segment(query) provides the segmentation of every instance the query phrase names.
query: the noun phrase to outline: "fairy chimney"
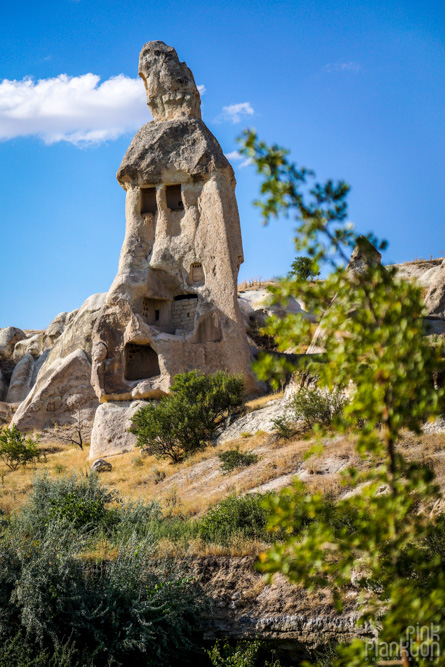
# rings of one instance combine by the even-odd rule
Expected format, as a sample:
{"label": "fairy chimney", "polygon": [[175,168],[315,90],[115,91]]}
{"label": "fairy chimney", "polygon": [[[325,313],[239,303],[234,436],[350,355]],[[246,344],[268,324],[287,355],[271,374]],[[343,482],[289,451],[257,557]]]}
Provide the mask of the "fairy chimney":
{"label": "fairy chimney", "polygon": [[201,119],[200,97],[191,70],[179,61],[176,50],[160,41],[151,41],[143,47],[139,60],[139,73],[145,85],[148,105],[154,118],[136,133],[117,173],[117,179],[126,192],[126,231],[117,273],[93,332],[92,382],[100,401],[125,400],[157,397],[168,391],[176,374],[195,369],[210,373],[221,369],[244,375],[247,391],[253,391],[256,385],[251,370],[248,344],[237,302],[237,277],[243,254],[233,169],[225,157],[218,142]]}

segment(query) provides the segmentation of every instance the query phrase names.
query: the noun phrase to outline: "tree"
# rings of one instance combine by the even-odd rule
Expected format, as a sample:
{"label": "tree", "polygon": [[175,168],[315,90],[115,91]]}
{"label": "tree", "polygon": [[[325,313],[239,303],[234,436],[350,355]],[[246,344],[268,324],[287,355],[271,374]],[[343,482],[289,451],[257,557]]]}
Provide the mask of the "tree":
{"label": "tree", "polygon": [[191,371],[176,376],[169,396],[164,397],[157,403],[152,402],[137,412],[133,419],[132,432],[138,436],[137,445],[158,458],[166,457],[177,463],[188,455],[203,448],[213,438],[220,420],[239,409],[243,399],[244,385],[242,378],[220,371],[212,375],[206,375],[197,371]]}
{"label": "tree", "polygon": [[[339,507],[354,516],[353,524],[337,530],[323,510],[325,500],[319,495],[309,495],[300,483],[267,502],[272,512],[271,530],[285,530],[289,537],[261,556],[260,569],[269,576],[279,571],[311,590],[321,586],[331,588],[336,606],[341,610],[346,590],[356,590],[361,618],[380,628],[379,639],[386,642],[402,642],[410,639],[412,648],[422,643],[419,628],[443,626],[445,619],[445,575],[443,554],[428,551],[428,536],[438,528],[428,519],[428,512],[441,496],[430,469],[404,459],[399,446],[405,430],[420,433],[423,422],[443,407],[443,393],[433,387],[433,375],[443,363],[441,346],[431,346],[423,334],[421,289],[396,277],[396,269],[371,262],[358,271],[347,271],[346,264],[355,245],[371,242],[382,251],[387,245],[369,234],[366,242],[347,221],[347,183],[308,184],[315,174],[288,161],[288,150],[262,143],[254,132],[244,133],[242,153],[251,158],[262,177],[262,200],[258,202],[265,222],[291,210],[297,221],[296,250],[307,252],[313,263],[331,270],[326,280],[311,286],[300,276],[291,276],[272,289],[276,301],[283,303],[296,293],[305,300],[308,309],[323,318],[323,364],[310,359],[305,369],[318,377],[321,387],[344,389],[353,379],[354,386],[349,403],[337,418],[337,428],[353,433],[359,454],[374,464],[366,475],[353,468],[347,472],[347,484],[362,485],[360,493],[339,502]],[[269,331],[284,349],[311,336],[309,323],[296,314],[281,320],[269,319]],[[337,665],[373,665],[378,647],[355,641],[342,650]],[[260,377],[280,368],[266,360],[256,365]],[[436,654],[434,664],[445,664],[445,637],[440,637],[441,657]],[[418,665],[432,664],[430,651],[427,657],[417,656]],[[317,518],[296,532],[303,516]],[[352,585],[352,573],[357,575]]]}
{"label": "tree", "polygon": [[38,448],[38,439],[25,438],[15,424],[10,428],[6,427],[0,434],[0,456],[8,468],[12,471],[17,470],[21,465],[25,465],[38,459],[40,455]]}
{"label": "tree", "polygon": [[301,280],[311,280],[320,275],[320,273],[317,268],[314,264],[312,259],[308,257],[304,256],[299,256],[301,257],[296,257],[294,261],[292,262],[291,269],[289,273],[289,277],[294,277]]}

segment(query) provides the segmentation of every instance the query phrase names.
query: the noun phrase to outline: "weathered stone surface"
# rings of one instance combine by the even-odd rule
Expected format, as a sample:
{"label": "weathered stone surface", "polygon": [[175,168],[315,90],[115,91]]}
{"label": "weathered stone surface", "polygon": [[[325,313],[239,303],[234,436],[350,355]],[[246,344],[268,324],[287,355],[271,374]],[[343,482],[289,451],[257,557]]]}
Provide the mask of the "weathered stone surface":
{"label": "weathered stone surface", "polygon": [[175,51],[161,42],[150,42],[142,49],[139,70],[146,86],[148,103],[155,119],[139,130],[127,151],[117,175],[119,182],[126,191],[126,211],[127,227],[117,275],[109,291],[93,334],[92,383],[101,401],[155,398],[167,392],[175,375],[194,368],[210,373],[220,369],[243,374],[249,391],[256,390],[257,384],[250,370],[250,356],[245,329],[237,302],[237,276],[243,253],[233,171],[217,141],[200,118],[198,93],[191,72],[179,61]]}
{"label": "weathered stone surface", "polygon": [[12,421],[22,431],[51,427],[54,423],[63,424],[75,423],[77,411],[80,411],[82,421],[87,422],[92,421],[98,402],[90,383],[91,365],[84,351],[79,349],[74,351],[65,358],[58,358],[49,366],[41,369],[36,383],[27,397],[20,405]]}
{"label": "weathered stone surface", "polygon": [[15,327],[8,327],[0,329],[0,361],[4,361],[11,360],[12,358],[15,345],[20,341],[26,338],[26,334],[22,330]]}
{"label": "weathered stone surface", "polygon": [[[65,320],[66,325],[61,335],[56,338],[56,341],[49,353],[42,370],[46,370],[55,360],[64,358],[77,349],[82,349],[89,357],[92,347],[92,336],[93,328],[102,306],[105,300],[106,294],[101,293],[90,296],[79,309],[68,314]],[[56,333],[51,329],[53,332],[52,337]]]}
{"label": "weathered stone surface", "polygon": [[411,262],[406,262],[401,264],[391,265],[397,267],[397,275],[402,278],[409,281],[416,282],[423,287],[429,288],[441,266],[443,259],[432,259],[430,260],[418,260]]}
{"label": "weathered stone surface", "polygon": [[89,459],[94,459],[100,456],[109,456],[119,454],[133,449],[137,440],[136,436],[128,432],[132,425],[132,418],[137,411],[146,403],[143,401],[134,401],[130,402],[116,402],[104,403],[99,406],[96,412],[91,437]]}
{"label": "weathered stone surface", "polygon": [[[49,348],[53,347],[58,338],[61,336],[65,328],[68,319],[71,314],[67,312],[62,312],[55,317],[50,324],[46,330],[44,334],[43,344],[45,348]],[[75,315],[78,311],[77,310],[73,312]]]}
{"label": "weathered stone surface", "polygon": [[382,255],[370,242],[365,236],[359,236],[347,267],[347,270],[353,273],[363,273],[368,270],[369,267],[381,264]]}
{"label": "weathered stone surface", "polygon": [[42,332],[34,335],[18,342],[14,347],[13,355],[12,356],[14,363],[17,363],[27,355],[30,354],[33,358],[37,358],[42,354],[43,338],[44,334]]}
{"label": "weathered stone surface", "polygon": [[290,416],[290,412],[288,402],[283,400],[276,400],[269,403],[264,407],[251,412],[237,419],[230,425],[224,428],[223,432],[217,437],[216,444],[221,444],[240,437],[242,433],[247,433],[254,434],[259,431],[270,433],[276,430],[272,420],[281,417],[285,418]]}
{"label": "weathered stone surface", "polygon": [[18,362],[13,371],[9,388],[7,395],[6,402],[11,403],[19,403],[24,400],[31,390],[35,360],[32,354],[28,353]]}
{"label": "weathered stone surface", "polygon": [[112,468],[112,464],[104,459],[99,459],[95,460],[91,467],[91,471],[98,473],[109,472],[111,472]]}
{"label": "weathered stone surface", "polygon": [[201,118],[200,105],[200,96],[194,80],[193,74],[184,62],[180,62],[174,48],[166,45],[163,41],[153,41],[145,44],[140,53],[138,73],[144,82],[147,98],[147,104],[155,120],[169,120],[177,118]]}
{"label": "weathered stone surface", "polygon": [[434,278],[431,283],[425,299],[425,306],[427,310],[429,318],[445,319],[445,259],[439,269],[435,274]]}
{"label": "weathered stone surface", "polygon": [[18,405],[16,404],[12,404],[0,401],[0,426],[5,426],[9,425],[14,414],[17,409]]}

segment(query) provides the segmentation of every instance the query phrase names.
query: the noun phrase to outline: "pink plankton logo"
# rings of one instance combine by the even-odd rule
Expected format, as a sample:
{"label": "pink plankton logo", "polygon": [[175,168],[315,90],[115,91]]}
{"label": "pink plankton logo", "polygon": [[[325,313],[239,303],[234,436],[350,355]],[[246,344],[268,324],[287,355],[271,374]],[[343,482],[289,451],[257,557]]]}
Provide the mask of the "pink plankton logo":
{"label": "pink plankton logo", "polygon": [[412,625],[406,629],[405,635],[399,642],[395,641],[391,642],[383,642],[378,639],[373,640],[366,644],[365,652],[366,658],[379,665],[400,665],[403,667],[409,667],[415,661],[420,659],[433,661],[441,655],[440,644],[440,627],[432,624],[428,626]]}

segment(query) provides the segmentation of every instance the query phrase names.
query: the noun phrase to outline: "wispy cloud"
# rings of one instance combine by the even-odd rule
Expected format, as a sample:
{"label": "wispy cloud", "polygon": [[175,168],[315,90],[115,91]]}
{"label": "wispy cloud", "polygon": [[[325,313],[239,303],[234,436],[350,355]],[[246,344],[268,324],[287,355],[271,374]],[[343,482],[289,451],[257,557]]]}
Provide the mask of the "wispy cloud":
{"label": "wispy cloud", "polygon": [[216,118],[216,122],[229,122],[235,124],[241,122],[245,117],[254,115],[254,110],[249,102],[240,103],[226,106],[224,106],[220,115]]}
{"label": "wispy cloud", "polygon": [[100,77],[91,73],[69,78],[65,73],[53,78],[37,80],[26,78],[19,80],[4,80],[0,82],[0,140],[5,141],[16,137],[33,135],[41,137],[46,144],[65,141],[79,146],[98,143],[119,137],[124,133],[136,129],[149,120],[149,112],[146,106],[145,91],[139,79],[133,79],[121,74],[100,83]]}
{"label": "wispy cloud", "polygon": [[202,85],[197,85],[198,90],[201,96],[202,96],[206,93],[206,89],[205,85],[201,84]]}
{"label": "wispy cloud", "polygon": [[353,72],[357,72],[361,70],[361,66],[359,62],[350,61],[349,62],[327,63],[323,68],[324,71],[329,73],[336,72],[347,72],[345,71]]}
{"label": "wispy cloud", "polygon": [[240,162],[239,167],[239,168],[243,168],[253,163],[251,158],[246,158],[241,154],[237,151],[236,150],[225,154],[225,157],[231,162]]}

